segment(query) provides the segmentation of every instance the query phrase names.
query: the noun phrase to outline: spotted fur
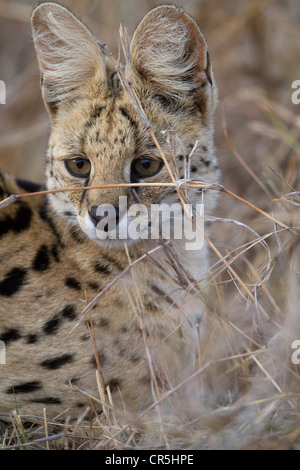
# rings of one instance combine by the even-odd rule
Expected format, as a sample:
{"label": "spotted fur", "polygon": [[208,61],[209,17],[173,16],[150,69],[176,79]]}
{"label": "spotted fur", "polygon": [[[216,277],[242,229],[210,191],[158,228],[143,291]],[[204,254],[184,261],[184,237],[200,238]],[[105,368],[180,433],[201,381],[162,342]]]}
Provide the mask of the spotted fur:
{"label": "spotted fur", "polygon": [[[185,251],[183,241],[173,240],[165,250],[161,247],[128,269],[128,255],[132,262],[160,245],[160,241],[141,241],[129,244],[128,254],[122,242],[98,241],[90,215],[91,207],[109,203],[116,206],[119,196],[127,196],[129,204],[141,201],[148,207],[151,203],[178,202],[178,194],[170,187],[116,188],[65,192],[22,199],[0,211],[0,339],[6,342],[7,365],[0,367],[0,413],[9,413],[17,407],[21,414],[41,415],[43,406],[47,406],[48,416],[76,417],[84,405],[88,405],[87,395],[98,397],[95,373],[97,365],[93,343],[87,323],[92,320],[97,351],[105,384],[109,386],[116,406],[125,406],[125,410],[141,410],[153,402],[149,350],[158,384],[172,386],[181,381],[191,371],[196,352],[195,319],[201,317],[203,306],[195,291],[187,292],[192,279],[198,279],[207,272],[207,247],[196,253]],[[42,92],[51,122],[51,133],[47,157],[47,189],[132,182],[131,167],[134,160],[143,156],[159,159],[160,155],[132,102],[120,83],[117,73],[92,33],[67,9],[55,3],[44,3],[35,8],[32,19],[33,35],[42,77]],[[138,26],[131,43],[131,66],[124,69],[125,76],[130,79],[172,170],[184,176],[184,159],[199,140],[190,162],[192,176],[208,183],[216,183],[219,177],[213,142],[213,115],[216,99],[216,89],[206,43],[196,23],[182,10],[172,6],[163,6],[152,10]],[[0,175],[0,197],[40,190],[38,186],[7,176]],[[82,155],[90,161],[92,170],[86,179],[73,177],[66,169],[64,159],[73,155]],[[176,156],[174,163],[164,132],[171,124],[181,143],[175,146]],[[178,273],[169,260],[172,249],[184,268],[185,287],[178,280]],[[151,182],[170,182],[167,170],[164,166],[156,175],[147,179]],[[208,191],[204,195],[206,213],[215,206],[215,195]],[[101,291],[101,295],[90,311],[90,316],[82,316],[83,309]],[[201,202],[202,194],[194,190],[189,195],[193,203]],[[101,412],[101,406],[95,401],[96,411]]]}

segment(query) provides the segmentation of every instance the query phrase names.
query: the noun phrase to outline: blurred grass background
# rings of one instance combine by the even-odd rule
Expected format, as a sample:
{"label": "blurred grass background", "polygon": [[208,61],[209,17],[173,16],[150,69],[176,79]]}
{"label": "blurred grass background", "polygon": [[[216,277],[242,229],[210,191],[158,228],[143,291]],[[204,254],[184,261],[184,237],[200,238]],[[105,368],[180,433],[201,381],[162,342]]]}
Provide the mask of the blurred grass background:
{"label": "blurred grass background", "polygon": [[[300,105],[291,104],[292,82],[300,79],[300,0],[186,0],[175,4],[185,8],[196,20],[207,40],[219,91],[219,103],[216,113],[216,148],[223,174],[222,185],[293,227],[299,227],[299,197],[290,203],[271,201],[287,193],[300,190],[299,140],[300,136]],[[0,0],[0,79],[5,81],[7,88],[6,105],[0,105],[0,170],[38,182],[44,180],[44,164],[49,128],[48,118],[41,99],[37,62],[31,37],[30,16],[36,2],[32,0]],[[272,254],[270,265],[264,272],[266,282],[261,282],[260,274],[266,262],[264,250],[256,246],[235,261],[234,268],[252,288],[255,297],[272,318],[267,328],[252,304],[253,318],[249,312],[249,305],[229,277],[218,278],[217,294],[209,308],[228,319],[233,314],[244,335],[255,337],[265,347],[271,337],[276,338],[279,330],[286,335],[288,361],[291,339],[300,339],[299,304],[299,274],[300,270],[299,239],[288,234],[272,235],[268,243]],[[149,9],[167,2],[157,0],[66,0],[62,2],[88,24],[95,34],[108,44],[113,53],[118,55],[119,23],[127,27],[130,36]],[[287,448],[300,445],[299,419],[294,422],[300,409],[299,367],[295,366],[292,373],[296,386],[288,382],[284,366],[279,373],[275,367],[271,374],[286,395],[295,391],[299,395],[297,404],[291,411],[285,401],[281,411],[282,422],[276,422],[277,432],[275,443],[267,437],[264,446]],[[242,221],[262,235],[274,230],[274,226],[258,213],[222,193],[216,213],[220,217]],[[251,362],[241,359],[231,368],[238,371],[237,386],[242,400],[257,403],[258,416],[262,421],[269,415],[259,403],[260,388],[269,393],[263,380],[253,373]],[[212,238],[217,247],[230,256],[230,251],[253,239],[245,229],[229,223],[217,223],[212,226]],[[225,392],[222,399],[226,404],[227,389],[234,394],[235,380],[221,370],[223,385],[213,379],[212,396],[218,403],[218,386]],[[257,425],[257,415],[248,415],[243,412],[231,429],[238,429],[235,435],[236,443],[240,436],[240,421],[245,426],[252,418]],[[218,338],[235,345],[228,322],[225,336],[223,326],[211,343],[216,344]],[[260,435],[253,431],[253,441],[235,445],[239,447],[263,447]],[[213,431],[208,447],[216,447],[215,433],[220,431],[222,444],[222,428],[217,428],[213,420],[208,425]],[[208,437],[201,432],[199,436],[191,432],[195,448]],[[238,348],[230,347],[230,353],[245,353],[244,345]],[[273,388],[268,396],[272,405],[277,406],[277,398],[272,399]],[[283,356],[275,358],[276,366],[285,362]],[[250,388],[249,396],[242,390],[245,384]],[[224,132],[224,125],[228,131],[229,143]],[[279,445],[278,436],[286,435]],[[249,167],[242,166],[237,156]],[[279,323],[285,325],[282,331]]]}

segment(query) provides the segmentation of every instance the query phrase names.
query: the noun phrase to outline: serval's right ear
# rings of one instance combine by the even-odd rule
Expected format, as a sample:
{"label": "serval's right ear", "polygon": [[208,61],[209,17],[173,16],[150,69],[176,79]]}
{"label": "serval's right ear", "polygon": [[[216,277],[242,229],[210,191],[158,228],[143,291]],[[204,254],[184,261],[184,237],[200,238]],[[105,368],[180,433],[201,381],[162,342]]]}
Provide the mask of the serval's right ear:
{"label": "serval's right ear", "polygon": [[200,111],[204,119],[208,122],[214,105],[216,91],[211,64],[206,42],[195,21],[180,8],[168,5],[155,8],[146,15],[137,28],[133,37],[130,48],[133,79],[138,89],[145,86],[155,97],[159,97],[163,103],[179,101],[180,106],[190,107],[193,113],[195,107]]}
{"label": "serval's right ear", "polygon": [[33,12],[32,19],[32,25],[33,37],[42,76],[42,90],[45,103],[51,117],[53,117],[62,101],[74,100],[84,94],[91,78],[96,78],[98,83],[106,83],[106,74],[103,55],[92,33],[66,8],[56,3],[48,2],[39,5]]}

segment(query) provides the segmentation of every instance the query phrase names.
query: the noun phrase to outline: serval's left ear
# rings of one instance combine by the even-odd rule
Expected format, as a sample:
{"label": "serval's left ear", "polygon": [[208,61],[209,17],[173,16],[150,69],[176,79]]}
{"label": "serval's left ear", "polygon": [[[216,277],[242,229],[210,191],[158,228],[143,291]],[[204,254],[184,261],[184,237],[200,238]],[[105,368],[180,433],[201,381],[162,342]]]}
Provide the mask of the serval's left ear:
{"label": "serval's left ear", "polygon": [[210,107],[208,106],[214,86],[213,79],[213,74],[206,42],[195,21],[181,9],[174,6],[162,6],[154,9],[147,14],[139,25],[133,37],[130,48],[133,76],[138,87],[147,84],[148,89],[152,90],[153,95],[163,97],[162,102],[167,102],[176,99],[185,104],[196,105],[203,115],[206,115]]}

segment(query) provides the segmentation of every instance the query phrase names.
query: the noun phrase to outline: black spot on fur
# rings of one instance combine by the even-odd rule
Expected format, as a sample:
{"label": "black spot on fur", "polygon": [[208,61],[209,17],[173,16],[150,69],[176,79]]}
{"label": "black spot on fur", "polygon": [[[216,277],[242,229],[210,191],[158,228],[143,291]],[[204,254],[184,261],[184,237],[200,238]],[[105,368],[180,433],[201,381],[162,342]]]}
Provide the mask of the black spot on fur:
{"label": "black spot on fur", "polygon": [[96,106],[91,117],[93,118],[91,119],[95,119],[99,117],[100,117],[100,116],[102,112],[105,108],[106,107]]}
{"label": "black spot on fur", "polygon": [[83,232],[72,231],[71,234],[72,237],[77,243],[82,244],[84,241]]}
{"label": "black spot on fur", "polygon": [[136,363],[140,361],[141,358],[139,354],[137,353],[135,353],[130,356],[130,360],[132,363]]}
{"label": "black spot on fur", "polygon": [[58,243],[61,247],[64,247],[64,245],[61,240],[60,234],[59,234],[53,221],[51,217],[48,212],[48,205],[47,200],[46,198],[44,204],[42,207],[39,212],[39,214],[41,218],[49,227],[56,238]]}
{"label": "black spot on fur", "polygon": [[151,382],[151,380],[150,375],[147,375],[143,377],[138,381],[144,385],[149,386]]}
{"label": "black spot on fur", "polygon": [[121,332],[124,333],[128,332],[129,328],[129,325],[125,324],[123,324],[121,328]]}
{"label": "black spot on fur", "polygon": [[119,270],[119,271],[123,271],[126,266],[127,265],[122,265],[119,261],[112,256],[108,255],[107,253],[103,253],[102,255],[102,259],[104,259],[109,262],[109,264],[113,266]]}
{"label": "black spot on fur", "polygon": [[167,300],[165,301],[171,305],[174,305],[174,301],[166,294],[157,286],[155,285],[153,285],[151,286],[154,292],[165,300]]}
{"label": "black spot on fur", "polygon": [[62,319],[61,318],[59,315],[56,315],[48,321],[46,323],[43,328],[43,332],[48,335],[50,335],[56,333],[58,329]]}
{"label": "black spot on fur", "polygon": [[56,245],[53,245],[51,248],[51,254],[55,262],[59,262],[59,255],[58,250]]}
{"label": "black spot on fur", "polygon": [[80,336],[80,340],[83,341],[90,341],[91,338],[89,334],[84,335]]}
{"label": "black spot on fur", "polygon": [[42,385],[40,382],[34,381],[32,382],[27,382],[19,385],[13,386],[8,389],[7,389],[6,393],[10,394],[14,394],[29,393],[42,389]]}
{"label": "black spot on fur", "polygon": [[0,174],[0,179],[1,189],[0,187],[1,194],[6,195],[7,195],[6,185],[4,176],[1,172]]}
{"label": "black spot on fur", "polygon": [[14,218],[8,216],[4,219],[0,221],[0,236],[4,235],[10,231],[14,231],[16,233],[20,233],[25,230],[30,226],[32,216],[32,212],[30,208],[23,203],[18,208],[15,214]]}
{"label": "black spot on fur", "polygon": [[106,386],[109,386],[111,392],[115,391],[120,388],[120,384],[121,384],[119,379],[115,378],[114,378],[110,380]]}
{"label": "black spot on fur", "polygon": [[[107,359],[107,358],[104,352],[98,351],[99,359],[101,367],[103,366]],[[95,368],[97,368],[97,361],[95,357],[96,356],[93,356],[90,361],[91,365]]]}
{"label": "black spot on fur", "polygon": [[[81,194],[80,203],[81,204],[82,204],[84,200],[87,193],[87,190],[83,190]],[[89,175],[85,180],[82,185],[84,186],[88,186],[89,184]]]}
{"label": "black spot on fur", "polygon": [[29,334],[27,337],[27,343],[29,344],[33,344],[37,342],[38,342],[39,338],[37,334]]}
{"label": "black spot on fur", "polygon": [[151,139],[153,138],[146,138],[144,142],[145,147],[147,147],[149,149],[157,149],[155,142]]}
{"label": "black spot on fur", "polygon": [[151,302],[147,302],[149,303],[145,304],[146,309],[153,313],[157,312],[158,310],[159,312],[159,308],[153,303]]}
{"label": "black spot on fur", "polygon": [[16,181],[19,187],[25,191],[29,193],[33,193],[35,192],[42,191],[44,188],[39,184],[33,182],[27,181],[20,179],[16,179]]}
{"label": "black spot on fur", "polygon": [[110,266],[105,264],[101,261],[97,261],[96,265],[95,266],[95,271],[99,273],[110,274],[112,270],[111,270]]}
{"label": "black spot on fur", "polygon": [[49,370],[55,370],[60,368],[66,364],[72,362],[73,360],[73,355],[69,354],[64,354],[64,355],[44,360],[40,365],[45,368]]}
{"label": "black spot on fur", "polygon": [[51,404],[60,404],[62,403],[61,399],[54,397],[43,397],[41,398],[40,398],[32,400],[32,403]]}
{"label": "black spot on fur", "polygon": [[134,127],[136,130],[138,127],[138,125],[137,124],[132,117],[128,114],[127,110],[123,107],[120,107],[119,109],[122,115],[127,118],[133,128]]}
{"label": "black spot on fur", "polygon": [[69,211],[64,211],[64,216],[69,217],[73,217],[75,214],[73,212]]}
{"label": "black spot on fur", "polygon": [[47,246],[45,245],[41,245],[41,246],[36,254],[32,264],[32,268],[37,271],[45,271],[49,268],[50,264],[50,259],[49,250]]}
{"label": "black spot on fur", "polygon": [[118,352],[121,357],[125,356],[127,351],[127,349],[124,345],[124,347],[122,347],[118,350],[120,351]]}
{"label": "black spot on fur", "polygon": [[99,290],[100,288],[99,284],[94,282],[91,282],[88,284],[91,289],[95,290]]}
{"label": "black spot on fur", "polygon": [[70,321],[74,320],[76,318],[76,314],[74,305],[67,305],[61,312],[55,315],[49,320],[46,323],[43,328],[43,332],[48,335],[50,335],[56,333],[63,319],[64,318]]}
{"label": "black spot on fur", "polygon": [[17,329],[8,329],[1,337],[0,335],[0,340],[5,341],[3,342],[7,345],[9,342],[18,340],[19,339],[22,337],[20,333]]}
{"label": "black spot on fur", "polygon": [[13,221],[11,217],[9,216],[2,220],[0,220],[0,236],[2,236],[9,232],[12,228],[13,224]]}
{"label": "black spot on fur", "polygon": [[0,283],[0,295],[8,297],[11,296],[17,292],[21,288],[25,281],[25,279],[27,272],[24,268],[15,267],[8,272],[5,277]]}
{"label": "black spot on fur", "polygon": [[74,377],[70,379],[70,383],[73,385],[78,384],[80,381],[81,380],[80,377]]}
{"label": "black spot on fur", "polygon": [[66,286],[75,290],[79,291],[81,290],[81,286],[80,282],[76,279],[72,277],[68,277],[67,279],[66,277],[65,284]]}
{"label": "black spot on fur", "polygon": [[31,223],[32,213],[31,209],[28,206],[23,203],[22,204],[18,209],[15,215],[13,224],[12,229],[17,233],[19,233],[29,228],[29,227]]}
{"label": "black spot on fur", "polygon": [[193,173],[197,172],[198,168],[194,166],[191,167],[191,172]]}
{"label": "black spot on fur", "polygon": [[67,305],[62,311],[61,313],[62,317],[63,317],[71,321],[72,319],[73,321],[76,317],[75,305]]}
{"label": "black spot on fur", "polygon": [[108,327],[110,323],[108,318],[104,317],[102,317],[101,319],[100,317],[99,323],[98,323],[100,327]]}
{"label": "black spot on fur", "polygon": [[205,166],[208,167],[210,166],[211,162],[212,161],[206,160],[202,157],[200,159],[202,163],[204,163]]}

